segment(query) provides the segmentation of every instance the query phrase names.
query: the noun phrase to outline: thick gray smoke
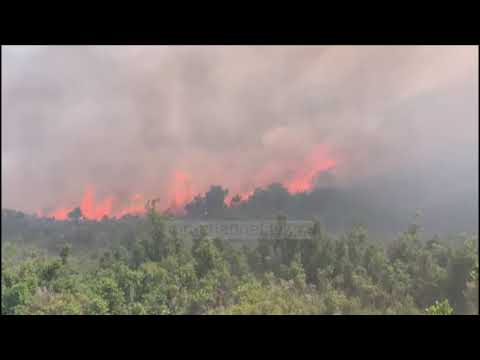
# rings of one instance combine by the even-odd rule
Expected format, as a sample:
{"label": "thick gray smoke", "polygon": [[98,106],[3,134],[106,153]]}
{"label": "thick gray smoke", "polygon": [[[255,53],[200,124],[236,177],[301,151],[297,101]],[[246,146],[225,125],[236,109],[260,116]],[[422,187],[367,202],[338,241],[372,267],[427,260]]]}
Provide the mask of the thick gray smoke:
{"label": "thick gray smoke", "polygon": [[441,224],[446,217],[453,223],[476,229],[478,213],[478,48],[471,46],[271,46],[261,47],[239,46],[80,46],[24,47],[2,47],[2,207],[30,211],[78,205],[87,185],[93,185],[98,199],[111,195],[125,204],[133,194],[141,193],[145,198],[160,197],[169,201],[172,193],[180,193],[178,181],[189,182],[189,192],[204,192],[210,184],[220,184],[230,189],[232,193],[249,191],[273,181],[284,181],[308,159],[313,150],[321,146],[326,157],[335,161],[335,184],[346,187],[367,186],[371,192],[370,198],[399,211],[420,208]]}

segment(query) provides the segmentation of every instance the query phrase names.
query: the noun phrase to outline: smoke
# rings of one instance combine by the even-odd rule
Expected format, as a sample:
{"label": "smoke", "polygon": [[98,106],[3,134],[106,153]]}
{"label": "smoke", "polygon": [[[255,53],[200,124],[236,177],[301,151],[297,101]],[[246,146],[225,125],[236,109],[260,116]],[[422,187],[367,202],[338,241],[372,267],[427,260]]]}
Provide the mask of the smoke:
{"label": "smoke", "polygon": [[84,46],[2,46],[2,208],[14,208],[29,212],[72,208],[89,199],[99,204],[90,206],[92,215],[104,212],[120,213],[139,206],[140,199],[159,198],[164,207],[178,206],[215,183],[230,189],[229,194],[246,193],[275,181],[283,182],[290,191],[301,191],[314,186],[316,173],[327,170],[338,187],[371,186],[380,198],[395,192],[398,202],[390,206],[400,208],[449,206],[460,202],[467,206],[455,216],[478,217],[478,48],[470,46]]}

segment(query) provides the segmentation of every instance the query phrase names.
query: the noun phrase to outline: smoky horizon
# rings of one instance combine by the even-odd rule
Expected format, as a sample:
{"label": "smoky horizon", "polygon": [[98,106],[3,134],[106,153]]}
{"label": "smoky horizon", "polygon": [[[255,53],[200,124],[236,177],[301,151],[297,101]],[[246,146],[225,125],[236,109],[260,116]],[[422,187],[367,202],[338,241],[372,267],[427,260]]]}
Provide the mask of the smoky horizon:
{"label": "smoky horizon", "polygon": [[[478,231],[478,46],[2,46],[2,208],[66,220],[70,211],[78,206],[88,219],[143,213],[147,199],[158,199],[159,208],[181,216],[193,215],[210,198],[206,195],[213,188],[232,216],[255,219],[262,217],[257,203],[269,202],[271,211],[288,213],[290,218],[305,219],[318,215],[328,223],[365,222],[368,226],[383,223],[397,229],[421,209],[426,227],[441,232]],[[354,209],[360,215],[348,216],[348,209]]]}

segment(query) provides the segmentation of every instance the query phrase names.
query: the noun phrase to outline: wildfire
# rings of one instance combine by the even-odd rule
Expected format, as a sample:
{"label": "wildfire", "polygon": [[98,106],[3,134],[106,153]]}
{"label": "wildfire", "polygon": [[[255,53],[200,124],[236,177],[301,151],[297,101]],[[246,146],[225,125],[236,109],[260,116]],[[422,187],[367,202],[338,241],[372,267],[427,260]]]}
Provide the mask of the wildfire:
{"label": "wildfire", "polygon": [[64,220],[68,218],[68,213],[73,209],[65,208],[60,208],[50,212],[46,212],[40,209],[36,211],[36,215],[39,217],[53,217],[56,219],[60,220]]}
{"label": "wildfire", "polygon": [[317,146],[305,160],[302,167],[295,172],[291,179],[284,184],[290,193],[297,193],[311,190],[314,186],[313,182],[315,175],[321,172],[332,169],[336,166],[336,161],[327,157],[326,152],[323,146]]}
{"label": "wildfire", "polygon": [[[314,186],[313,182],[315,175],[323,171],[330,170],[336,166],[336,161],[327,156],[327,152],[323,146],[318,146],[305,158],[301,165],[295,164],[295,169],[282,179],[278,179],[279,173],[272,171],[277,168],[272,164],[268,164],[261,173],[254,177],[256,187],[263,187],[273,182],[281,182],[290,193],[298,193],[312,190]],[[101,220],[104,216],[120,218],[128,214],[144,214],[146,200],[142,194],[134,193],[126,204],[112,196],[108,196],[97,202],[93,185],[87,185],[80,203],[80,208],[84,217],[88,219]],[[190,175],[185,171],[177,169],[172,174],[167,191],[160,198],[160,210],[165,210],[177,214],[183,214],[185,204],[192,200],[199,190],[195,188]],[[37,210],[37,216],[43,216],[54,217],[58,220],[66,220],[72,208],[61,207],[49,213]],[[236,194],[240,195],[241,201],[245,201],[254,193],[254,188],[247,190],[243,187],[241,191],[234,191],[229,193],[226,200],[227,204],[231,204],[232,199]]]}
{"label": "wildfire", "polygon": [[175,170],[172,179],[169,192],[168,190],[169,198],[169,204],[168,210],[175,213],[182,213],[184,205],[193,199],[195,195],[191,178],[187,173],[181,170]]}
{"label": "wildfire", "polygon": [[105,216],[108,216],[112,213],[113,197],[108,197],[104,199],[99,204],[95,204],[94,191],[92,186],[88,186],[82,199],[80,208],[83,214],[86,218],[93,219],[100,219]]}
{"label": "wildfire", "polygon": [[120,218],[126,215],[130,215],[141,214],[145,212],[145,200],[141,194],[134,194],[131,199],[131,204],[117,212],[116,211],[115,217]]}
{"label": "wildfire", "polygon": [[237,195],[241,197],[240,198],[242,202],[248,200],[248,199],[252,194],[253,196],[254,191],[250,190],[251,191],[241,191],[234,193],[230,193],[226,196],[225,201],[226,203],[230,205],[232,203],[232,199]]}
{"label": "wildfire", "polygon": [[[95,197],[94,187],[91,185],[87,185],[80,204],[80,210],[85,218],[93,220],[101,220],[104,216],[111,217],[115,216],[119,218],[128,214],[137,214],[145,212],[143,197],[139,194],[135,194],[131,199],[130,204],[113,211],[116,200],[113,196],[108,196],[97,203]],[[51,212],[45,212],[37,209],[37,216],[53,217],[57,220],[64,220],[68,219],[68,215],[74,208],[60,208]]]}
{"label": "wildfire", "polygon": [[[318,145],[309,153],[301,163],[300,166],[296,163],[289,164],[293,171],[281,173],[278,163],[271,163],[266,165],[261,172],[254,176],[255,187],[265,187],[274,182],[278,182],[282,183],[289,193],[293,194],[303,192],[310,191],[315,187],[314,180],[315,176],[320,173],[335,168],[337,162],[328,156],[328,152],[324,145]],[[230,192],[226,199],[227,204],[230,204],[233,198],[237,193],[243,201],[247,200],[254,192],[254,187],[250,190],[246,191]]]}

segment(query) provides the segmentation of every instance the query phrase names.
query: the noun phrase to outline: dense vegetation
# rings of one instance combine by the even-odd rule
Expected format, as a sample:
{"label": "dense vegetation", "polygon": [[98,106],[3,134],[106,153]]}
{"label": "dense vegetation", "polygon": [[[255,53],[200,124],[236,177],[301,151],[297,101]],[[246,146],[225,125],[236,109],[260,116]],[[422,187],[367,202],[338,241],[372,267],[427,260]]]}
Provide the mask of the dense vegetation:
{"label": "dense vegetation", "polygon": [[322,179],[311,191],[295,193],[290,193],[281,183],[274,183],[264,187],[258,187],[249,195],[240,196],[220,186],[212,186],[205,194],[196,196],[185,208],[186,212],[185,216],[191,218],[218,218],[249,219],[269,218],[280,212],[290,219],[317,219],[332,232],[346,232],[356,224],[368,225],[370,235],[387,234],[391,235],[403,231],[405,224],[409,222],[411,214],[422,208],[424,212],[422,219],[427,233],[432,236],[436,233],[443,234],[462,232],[478,232],[478,197],[474,197],[478,190],[472,189],[467,198],[448,201],[441,200],[416,186],[410,185],[407,192],[399,190],[412,182],[402,177],[382,182],[373,180],[369,183],[346,186],[335,185],[328,172],[317,175]]}
{"label": "dense vegetation", "polygon": [[[158,214],[151,206],[145,216],[91,221],[82,219],[80,211],[72,212],[69,221],[37,219],[15,211],[2,211],[2,314],[478,314],[478,237],[461,235],[452,243],[436,237],[424,240],[418,220],[393,241],[380,244],[371,241],[365,228],[357,225],[345,234],[335,237],[327,233],[317,221],[313,227],[310,238],[303,240],[291,240],[281,231],[250,246],[209,238],[205,232],[200,232],[190,242],[167,229],[168,216]],[[278,216],[279,225],[284,224],[286,217]]]}

